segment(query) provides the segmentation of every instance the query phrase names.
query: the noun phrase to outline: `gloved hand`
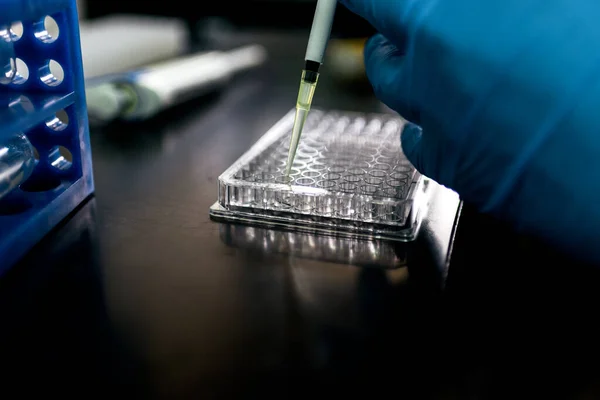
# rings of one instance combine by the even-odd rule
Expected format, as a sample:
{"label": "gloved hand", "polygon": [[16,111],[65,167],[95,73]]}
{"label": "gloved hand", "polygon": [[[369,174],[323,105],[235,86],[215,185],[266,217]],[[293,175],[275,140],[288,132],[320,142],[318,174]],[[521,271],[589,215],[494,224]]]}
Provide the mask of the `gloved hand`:
{"label": "gloved hand", "polygon": [[475,205],[481,210],[512,222],[519,230],[536,235],[590,261],[600,263],[600,22],[600,1],[587,0],[339,0],[344,5],[370,22],[380,33],[369,40],[364,51],[367,74],[379,99],[411,122],[402,133],[402,150],[419,171],[460,194],[462,199]]}

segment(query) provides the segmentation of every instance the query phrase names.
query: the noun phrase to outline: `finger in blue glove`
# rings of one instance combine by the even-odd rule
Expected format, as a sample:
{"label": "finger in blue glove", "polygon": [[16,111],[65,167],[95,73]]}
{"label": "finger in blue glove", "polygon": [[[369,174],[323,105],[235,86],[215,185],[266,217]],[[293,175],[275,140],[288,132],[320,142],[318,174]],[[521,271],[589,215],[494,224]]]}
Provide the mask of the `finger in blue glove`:
{"label": "finger in blue glove", "polygon": [[520,230],[537,235],[572,253],[600,263],[600,92],[600,3],[583,0],[455,0],[451,1],[435,0],[340,0],[344,5],[370,22],[381,33],[369,40],[365,50],[365,66],[376,95],[391,108],[416,125],[408,124],[402,135],[403,149],[410,161],[424,174],[459,193],[462,198],[480,209],[510,221]]}

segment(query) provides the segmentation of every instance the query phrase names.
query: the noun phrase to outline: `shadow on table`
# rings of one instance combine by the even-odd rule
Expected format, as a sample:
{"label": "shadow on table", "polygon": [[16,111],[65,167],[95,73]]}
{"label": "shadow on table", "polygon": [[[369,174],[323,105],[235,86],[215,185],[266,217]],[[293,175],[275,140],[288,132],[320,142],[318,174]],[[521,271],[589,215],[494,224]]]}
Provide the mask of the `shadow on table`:
{"label": "shadow on table", "polygon": [[[300,398],[319,392],[323,395],[330,391],[337,396],[349,395],[359,391],[378,398],[393,390],[398,396],[418,394],[423,398],[436,386],[426,383],[436,378],[437,367],[434,363],[442,352],[441,343],[437,337],[441,328],[440,305],[444,272],[430,257],[425,244],[413,244],[409,251],[405,243],[343,238],[225,223],[220,225],[219,230],[222,242],[254,259],[256,263],[273,263],[273,257],[285,257],[288,265],[277,265],[284,270],[281,284],[284,294],[286,335],[284,351],[276,368],[253,375],[253,384],[245,388],[246,392],[262,398],[268,397],[276,386],[282,398]],[[427,241],[425,236],[418,240]]]}
{"label": "shadow on table", "polygon": [[447,367],[450,392],[464,394],[467,386],[471,397],[476,399],[533,398],[582,399],[599,398],[600,325],[597,320],[600,307],[600,269],[578,263],[535,241],[517,236],[507,227],[489,218],[479,215],[467,206],[458,232],[444,295],[444,316],[446,328],[443,337],[447,347]]}
{"label": "shadow on table", "polygon": [[448,264],[448,256],[452,246],[453,235],[460,209],[460,202],[456,194],[444,188],[431,184],[431,196],[426,214],[423,218],[416,239],[408,242],[360,237],[344,236],[266,226],[255,223],[246,223],[218,222],[221,241],[229,247],[238,248],[261,254],[282,254],[295,258],[381,269],[390,269],[409,267],[422,276],[427,275],[442,286]]}
{"label": "shadow on table", "polygon": [[[456,398],[487,399],[525,398],[590,399],[600,398],[600,325],[596,322],[600,303],[600,269],[575,263],[540,245],[516,235],[499,223],[467,211],[461,220],[449,273],[442,290],[421,265],[403,265],[397,269],[373,268],[377,261],[366,244],[359,257],[348,249],[361,249],[349,241],[340,248],[339,240],[230,225],[221,226],[221,237],[224,243],[255,254],[262,260],[276,253],[304,259],[303,264],[291,262],[290,281],[305,281],[304,285],[297,285],[292,308],[286,313],[297,316],[291,322],[289,344],[290,352],[286,362],[290,369],[281,369],[275,376],[288,377],[288,391],[297,380],[289,380],[291,374],[304,383],[304,391],[297,387],[294,398],[307,395],[311,389],[324,388],[338,394],[365,391],[376,398],[387,391],[410,398],[431,399],[452,399]],[[299,267],[311,260],[358,265],[353,295],[337,296],[335,286],[318,281],[324,277],[316,269],[337,268],[331,264],[316,264],[309,270]],[[355,320],[345,326],[330,324],[336,318],[333,313],[317,320],[312,316],[334,299],[344,306],[340,319]],[[379,254],[388,254],[391,266],[393,255],[379,250]],[[399,280],[397,271],[407,271]],[[309,313],[311,301],[317,305]],[[326,354],[320,362],[317,354]]]}
{"label": "shadow on table", "polygon": [[281,286],[285,296],[286,351],[277,367],[254,376],[251,393],[262,398],[269,397],[268,387],[277,386],[285,398],[297,398],[328,393],[338,396],[362,393],[375,398],[382,398],[390,393],[411,398],[433,398],[444,375],[444,344],[439,337],[443,330],[442,305],[443,282],[446,275],[446,261],[459,202],[456,196],[443,192],[435,203],[417,239],[412,243],[350,238],[238,224],[220,223],[219,232],[221,242],[255,263],[276,266],[284,271]]}
{"label": "shadow on table", "polygon": [[52,232],[0,280],[0,368],[2,375],[1,397],[16,390],[23,398],[35,393],[70,395],[77,393],[80,398],[102,397],[117,392],[132,394],[138,389],[139,370],[135,359],[129,356],[126,349],[113,332],[105,309],[101,276],[98,264],[95,211],[95,199],[92,198]]}

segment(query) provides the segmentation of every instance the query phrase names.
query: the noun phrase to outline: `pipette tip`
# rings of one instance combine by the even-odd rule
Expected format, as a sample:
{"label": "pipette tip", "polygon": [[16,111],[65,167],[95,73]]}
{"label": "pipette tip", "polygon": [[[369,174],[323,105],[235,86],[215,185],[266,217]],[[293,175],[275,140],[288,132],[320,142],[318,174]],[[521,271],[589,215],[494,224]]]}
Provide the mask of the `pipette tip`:
{"label": "pipette tip", "polygon": [[290,175],[296,152],[299,142],[311,105],[318,79],[319,73],[312,71],[303,70],[298,96],[296,106],[296,110],[288,156],[286,167],[286,180],[291,180]]}
{"label": "pipette tip", "polygon": [[295,116],[290,145],[286,167],[286,180],[291,180],[290,175],[296,153],[300,139],[307,117],[309,110],[308,108],[297,106]]}

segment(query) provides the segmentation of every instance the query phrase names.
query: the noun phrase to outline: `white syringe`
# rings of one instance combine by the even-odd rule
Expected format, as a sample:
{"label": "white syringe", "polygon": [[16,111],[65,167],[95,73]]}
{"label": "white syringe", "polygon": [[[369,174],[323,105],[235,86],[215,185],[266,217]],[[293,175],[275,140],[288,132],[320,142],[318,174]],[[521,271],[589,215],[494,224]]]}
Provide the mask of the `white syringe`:
{"label": "white syringe", "polygon": [[256,43],[227,51],[211,51],[194,54],[146,67],[139,70],[106,78],[106,82],[99,77],[100,84],[86,83],[87,108],[91,123],[106,123],[116,119],[135,121],[145,120],[166,109],[188,100],[222,88],[237,73],[262,65],[266,60],[267,55],[266,48]]}

